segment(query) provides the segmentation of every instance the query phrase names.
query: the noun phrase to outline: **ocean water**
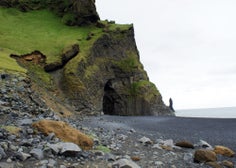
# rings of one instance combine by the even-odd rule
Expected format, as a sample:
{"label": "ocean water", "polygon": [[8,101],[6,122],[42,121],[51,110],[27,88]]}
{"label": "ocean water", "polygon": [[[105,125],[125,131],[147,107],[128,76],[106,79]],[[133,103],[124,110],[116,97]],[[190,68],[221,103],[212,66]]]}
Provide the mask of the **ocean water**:
{"label": "ocean water", "polygon": [[213,118],[236,118],[236,107],[226,107],[224,108],[214,108],[198,109],[180,110],[176,110],[175,115],[181,117],[196,117]]}

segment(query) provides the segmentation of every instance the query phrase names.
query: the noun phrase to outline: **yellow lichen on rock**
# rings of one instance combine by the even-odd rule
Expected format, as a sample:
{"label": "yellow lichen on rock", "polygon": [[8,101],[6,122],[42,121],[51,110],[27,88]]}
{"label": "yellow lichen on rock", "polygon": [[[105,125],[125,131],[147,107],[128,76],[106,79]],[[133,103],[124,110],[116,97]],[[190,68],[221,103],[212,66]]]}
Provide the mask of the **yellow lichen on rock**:
{"label": "yellow lichen on rock", "polygon": [[228,157],[233,157],[235,154],[236,153],[227,147],[221,146],[215,146],[214,151],[216,154],[220,154]]}
{"label": "yellow lichen on rock", "polygon": [[72,142],[78,145],[83,149],[85,150],[89,150],[92,149],[93,145],[93,140],[89,137],[78,130],[72,127],[68,124],[64,122],[60,121],[46,120],[42,120],[32,124],[32,126],[41,132],[47,135],[51,133],[55,133],[56,137],[60,138],[63,141],[68,142]]}

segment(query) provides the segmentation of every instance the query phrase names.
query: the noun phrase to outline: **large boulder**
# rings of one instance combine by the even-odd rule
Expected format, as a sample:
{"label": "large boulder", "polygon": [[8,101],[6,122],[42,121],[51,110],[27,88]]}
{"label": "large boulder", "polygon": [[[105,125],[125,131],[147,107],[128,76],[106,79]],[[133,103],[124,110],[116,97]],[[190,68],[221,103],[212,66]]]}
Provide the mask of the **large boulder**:
{"label": "large boulder", "polygon": [[87,150],[91,149],[93,146],[93,140],[89,137],[78,130],[72,127],[66,123],[61,121],[45,120],[41,120],[32,124],[34,128],[38,129],[41,132],[47,135],[48,135],[51,133],[55,133],[56,136],[62,140],[66,142],[71,142],[76,144],[80,146],[82,149]]}
{"label": "large boulder", "polygon": [[216,153],[210,150],[202,149],[198,149],[200,150],[196,150],[194,154],[194,162],[198,163],[213,162],[217,161]]}
{"label": "large boulder", "polygon": [[228,157],[234,157],[235,153],[235,152],[227,147],[223,146],[215,146],[214,151],[216,154],[220,154]]}

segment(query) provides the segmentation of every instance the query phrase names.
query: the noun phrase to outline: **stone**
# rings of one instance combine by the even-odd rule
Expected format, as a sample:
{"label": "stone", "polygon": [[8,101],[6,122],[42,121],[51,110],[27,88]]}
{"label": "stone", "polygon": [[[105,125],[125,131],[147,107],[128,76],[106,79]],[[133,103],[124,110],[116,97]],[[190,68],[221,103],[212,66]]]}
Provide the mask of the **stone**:
{"label": "stone", "polygon": [[65,49],[64,50],[62,54],[62,62],[63,66],[69,61],[73,58],[78,54],[80,49],[79,50],[79,45],[77,44],[75,44]]}
{"label": "stone", "polygon": [[143,144],[152,144],[153,143],[150,139],[146,137],[143,137],[138,140],[138,141]]}
{"label": "stone", "polygon": [[188,161],[193,160],[193,154],[191,153],[185,153],[183,159],[184,161]]}
{"label": "stone", "polygon": [[39,160],[42,160],[44,158],[44,154],[42,149],[39,149],[35,148],[31,150],[30,153],[32,156]]}
{"label": "stone", "polygon": [[116,160],[114,155],[110,153],[106,153],[104,156],[104,159],[109,162],[110,161],[115,161]]}
{"label": "stone", "polygon": [[187,141],[182,141],[178,142],[174,145],[185,148],[190,148],[194,149],[194,145],[191,143]]}
{"label": "stone", "polygon": [[152,148],[157,149],[161,149],[163,148],[159,145],[161,144],[154,144]]}
{"label": "stone", "polygon": [[173,149],[174,146],[173,139],[170,139],[162,141],[161,145],[164,146],[172,147]]}
{"label": "stone", "polygon": [[227,147],[223,146],[215,146],[214,151],[216,154],[220,154],[228,157],[234,157],[235,156],[235,152]]}
{"label": "stone", "polygon": [[28,134],[33,134],[34,132],[34,130],[30,128],[29,128],[26,130]]}
{"label": "stone", "polygon": [[172,151],[173,149],[174,148],[170,146],[160,145],[161,148],[168,151]]}
{"label": "stone", "polygon": [[81,150],[81,148],[76,144],[68,142],[60,142],[56,144],[49,144],[48,142],[47,147],[48,147],[53,150],[54,153],[59,154],[57,153],[67,156],[74,156],[78,154]]}
{"label": "stone", "polygon": [[23,119],[18,122],[19,124],[19,126],[28,126],[32,124],[33,122],[33,120],[28,118],[27,119]]}
{"label": "stone", "polygon": [[47,145],[46,146],[51,149],[54,154],[58,154],[60,152],[61,148],[61,146],[57,144],[53,144],[47,143]]}
{"label": "stone", "polygon": [[23,152],[17,152],[17,154],[16,152],[14,156],[21,161],[25,161],[27,159],[31,157],[31,155]]}
{"label": "stone", "polygon": [[57,163],[57,161],[53,159],[49,159],[48,161],[47,168],[55,168]]}
{"label": "stone", "polygon": [[0,160],[4,158],[6,158],[7,155],[6,154],[3,148],[1,146],[0,148]]}
{"label": "stone", "polygon": [[46,138],[47,141],[51,141],[55,136],[55,133],[53,132],[49,134]]}
{"label": "stone", "polygon": [[228,168],[234,168],[234,163],[230,161],[224,160],[222,163],[222,165]]}
{"label": "stone", "polygon": [[142,159],[138,156],[131,156],[131,160],[136,161],[140,161]]}
{"label": "stone", "polygon": [[32,141],[32,139],[23,139],[20,143],[19,145],[22,146],[28,147],[33,146]]}
{"label": "stone", "polygon": [[158,167],[163,165],[165,164],[161,161],[155,161],[154,165],[155,163],[155,167],[156,165]]}
{"label": "stone", "polygon": [[201,141],[198,143],[198,147],[199,146],[206,149],[213,150],[213,148],[210,144],[203,140],[199,140]]}
{"label": "stone", "polygon": [[130,129],[131,134],[132,133],[136,133],[135,129]]}
{"label": "stone", "polygon": [[112,164],[112,168],[142,168],[136,164],[136,163],[130,160],[126,159],[119,159],[119,160],[115,162]]}
{"label": "stone", "polygon": [[58,144],[62,147],[61,148],[60,153],[67,156],[76,154],[81,151],[81,148],[77,145],[73,143],[65,142],[66,143],[62,142]]}
{"label": "stone", "polygon": [[199,163],[209,162],[213,162],[217,161],[217,158],[215,152],[211,151],[212,150],[203,149],[199,149],[195,151],[194,156],[194,162]]}
{"label": "stone", "polygon": [[15,167],[14,163],[8,163],[0,162],[0,168],[15,168]]}
{"label": "stone", "polygon": [[222,168],[222,167],[219,163],[215,162],[206,162],[206,165],[208,165],[212,167],[213,168]]}
{"label": "stone", "polygon": [[66,142],[71,142],[76,144],[80,146],[82,149],[87,150],[92,149],[93,145],[93,140],[89,137],[78,130],[72,127],[68,124],[64,122],[60,121],[46,120],[42,120],[32,124],[34,128],[36,128],[43,133],[47,135],[48,135],[51,133],[55,133],[56,137],[57,137]]}

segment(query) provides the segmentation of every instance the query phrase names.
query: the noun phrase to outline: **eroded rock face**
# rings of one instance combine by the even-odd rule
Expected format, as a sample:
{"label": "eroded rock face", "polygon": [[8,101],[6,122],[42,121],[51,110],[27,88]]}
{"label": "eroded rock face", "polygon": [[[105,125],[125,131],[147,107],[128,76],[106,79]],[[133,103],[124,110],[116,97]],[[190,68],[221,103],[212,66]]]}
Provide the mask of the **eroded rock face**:
{"label": "eroded rock face", "polygon": [[80,25],[94,23],[98,21],[99,17],[96,11],[95,2],[95,0],[43,0],[45,1],[37,0],[1,0],[0,2],[0,6],[8,7],[15,7],[25,12],[32,10],[36,10],[48,8],[52,10],[58,15],[61,17],[63,22],[68,25]]}
{"label": "eroded rock face", "polygon": [[114,115],[172,115],[168,107],[165,106],[161,96],[154,84],[149,81],[147,74],[139,60],[139,54],[135,43],[133,26],[121,32],[119,31],[111,31],[106,33],[97,40],[96,41],[91,48],[90,52],[86,58],[80,59],[81,60],[78,64],[77,74],[68,73],[71,66],[70,61],[65,67],[62,82],[64,85],[63,89],[70,99],[70,102],[76,107],[78,111],[94,111],[99,112],[103,111],[105,114]]}

